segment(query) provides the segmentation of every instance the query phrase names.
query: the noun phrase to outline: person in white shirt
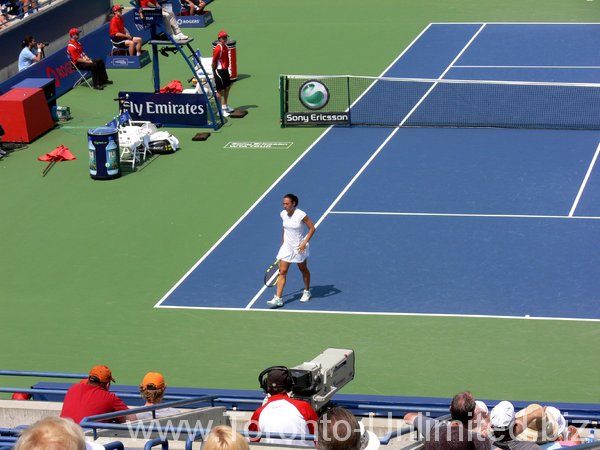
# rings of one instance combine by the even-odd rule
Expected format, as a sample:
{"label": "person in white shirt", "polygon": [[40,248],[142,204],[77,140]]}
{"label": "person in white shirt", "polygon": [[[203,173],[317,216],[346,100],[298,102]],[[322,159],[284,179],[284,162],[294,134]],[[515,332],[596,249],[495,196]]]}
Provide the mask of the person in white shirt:
{"label": "person in white shirt", "polygon": [[[306,213],[297,207],[299,201],[297,196],[293,194],[286,194],[283,199],[283,205],[284,209],[280,214],[283,224],[283,229],[282,244],[277,255],[279,262],[279,277],[277,281],[276,293],[272,300],[267,301],[267,305],[279,307],[283,306],[282,296],[286,282],[286,277],[290,264],[296,263],[302,274],[304,285],[304,290],[300,302],[307,302],[311,299],[310,284],[310,279],[311,275],[307,263],[307,258],[309,255],[309,242],[316,230],[315,226],[312,221]],[[309,231],[304,236],[304,227]]]}

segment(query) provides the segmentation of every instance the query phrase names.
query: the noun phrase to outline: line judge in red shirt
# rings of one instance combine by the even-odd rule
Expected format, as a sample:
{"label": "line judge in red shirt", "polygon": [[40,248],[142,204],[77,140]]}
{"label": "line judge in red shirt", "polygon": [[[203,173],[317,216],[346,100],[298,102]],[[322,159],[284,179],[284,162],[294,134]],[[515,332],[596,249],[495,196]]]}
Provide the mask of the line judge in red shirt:
{"label": "line judge in red shirt", "polygon": [[278,367],[270,370],[266,376],[266,383],[261,379],[261,385],[268,395],[265,403],[253,413],[248,427],[249,431],[269,433],[270,437],[265,439],[255,438],[249,439],[253,442],[273,443],[279,445],[288,445],[314,447],[314,442],[310,441],[280,438],[276,436],[292,435],[297,437],[315,433],[315,429],[318,418],[317,414],[308,402],[290,397],[289,392],[292,388],[293,383],[289,369]]}
{"label": "line judge in red shirt", "polygon": [[[65,396],[60,417],[72,419],[77,425],[86,417],[101,414],[119,411],[125,411],[129,409],[125,403],[114,393],[109,392],[110,383],[115,381],[112,377],[111,371],[107,366],[99,365],[92,368],[87,379],[71,387]],[[134,413],[129,415],[117,417],[111,421],[121,423],[128,420],[133,421],[138,419]]]}
{"label": "line judge in red shirt", "polygon": [[221,104],[222,112],[224,116],[228,116],[234,110],[228,106],[228,101],[229,93],[232,82],[230,78],[229,69],[230,62],[229,57],[229,50],[227,46],[228,34],[226,31],[222,30],[218,33],[218,42],[213,50],[212,65],[212,70],[214,75],[215,85],[217,92],[217,96]]}
{"label": "line judge in red shirt", "polygon": [[141,55],[142,43],[141,37],[134,37],[125,29],[123,17],[123,6],[119,4],[115,4],[112,8],[114,15],[110,21],[109,28],[109,34],[113,46],[121,49],[128,48],[130,56]]}
{"label": "line judge in red shirt", "polygon": [[92,74],[93,84],[94,89],[101,90],[107,85],[113,84],[113,81],[109,80],[106,70],[104,62],[102,59],[95,59],[93,60],[86,55],[80,42],[79,43],[80,30],[76,28],[70,28],[69,33],[71,38],[67,47],[68,54],[73,63],[80,69],[91,70]]}

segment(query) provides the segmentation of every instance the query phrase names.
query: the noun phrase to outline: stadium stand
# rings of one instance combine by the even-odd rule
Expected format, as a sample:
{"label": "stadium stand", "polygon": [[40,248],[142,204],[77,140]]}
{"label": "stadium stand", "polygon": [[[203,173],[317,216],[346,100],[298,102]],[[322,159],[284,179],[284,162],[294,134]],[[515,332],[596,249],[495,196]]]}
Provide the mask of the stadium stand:
{"label": "stadium stand", "polygon": [[[254,434],[247,431],[250,414],[265,399],[261,391],[249,391],[170,387],[164,403],[147,407],[140,407],[128,410],[128,414],[175,407],[186,409],[180,414],[159,419],[157,423],[152,419],[124,424],[111,424],[100,421],[124,412],[85,418],[81,425],[88,430],[88,439],[95,438],[107,448],[146,448],[151,442],[155,445],[168,441],[169,448],[192,448],[193,443],[201,440],[209,428],[218,425],[229,425],[245,436],[269,437],[264,434]],[[406,425],[402,418],[409,411],[421,412],[435,418],[445,419],[451,399],[438,398],[394,397],[338,394],[333,397],[332,403],[343,407],[351,411],[378,437],[383,449],[388,450],[421,448],[422,442],[417,440],[413,428]],[[26,427],[43,417],[56,416],[60,413],[62,399],[71,383],[40,382],[28,389],[1,386],[0,393],[24,392],[32,394],[33,401],[0,400],[0,448],[10,448],[22,427]],[[569,423],[578,427],[582,436],[587,437],[592,426],[596,426],[600,417],[600,407],[592,404],[555,403]],[[64,378],[78,380],[85,378],[86,374],[0,371],[0,375],[25,376],[40,378]],[[132,407],[144,404],[139,394],[139,386],[120,386],[111,388]],[[596,441],[572,447],[582,450],[600,448],[600,441]],[[528,402],[514,402],[515,408],[522,409],[528,406]],[[283,448],[276,445],[253,444],[251,448],[266,447]],[[489,408],[499,402],[494,400],[484,400]],[[314,440],[312,436],[304,436],[308,440]]]}

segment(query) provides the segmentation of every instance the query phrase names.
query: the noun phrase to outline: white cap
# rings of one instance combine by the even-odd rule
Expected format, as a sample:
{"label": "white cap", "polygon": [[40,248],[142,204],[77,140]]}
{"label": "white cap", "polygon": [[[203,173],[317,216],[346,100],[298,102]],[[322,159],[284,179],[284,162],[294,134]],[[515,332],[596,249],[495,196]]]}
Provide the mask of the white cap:
{"label": "white cap", "polygon": [[490,423],[493,428],[502,429],[509,428],[513,424],[515,419],[515,414],[514,407],[511,402],[506,401],[502,401],[495,406],[492,410],[490,416]]}
{"label": "white cap", "polygon": [[488,414],[489,412],[487,405],[483,402],[479,400],[477,400],[475,401],[476,405],[476,409],[477,408],[483,413]]}
{"label": "white cap", "polygon": [[362,422],[359,422],[359,427],[361,435],[361,450],[377,450],[380,446],[380,442],[378,437],[371,431],[367,430]]}

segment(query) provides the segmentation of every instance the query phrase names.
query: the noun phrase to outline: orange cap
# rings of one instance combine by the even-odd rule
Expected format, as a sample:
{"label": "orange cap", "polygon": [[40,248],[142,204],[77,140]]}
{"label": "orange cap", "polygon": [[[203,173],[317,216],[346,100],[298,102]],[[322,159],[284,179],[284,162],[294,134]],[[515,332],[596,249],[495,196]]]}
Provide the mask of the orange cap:
{"label": "orange cap", "polygon": [[89,377],[96,377],[101,383],[116,382],[112,377],[112,372],[107,366],[103,365],[97,365],[92,368],[89,373]]}
{"label": "orange cap", "polygon": [[144,377],[142,381],[141,387],[146,389],[152,386],[156,389],[162,389],[165,387],[165,383],[164,378],[162,374],[157,372],[148,372]]}

